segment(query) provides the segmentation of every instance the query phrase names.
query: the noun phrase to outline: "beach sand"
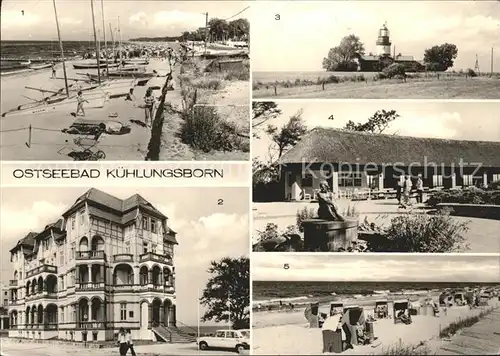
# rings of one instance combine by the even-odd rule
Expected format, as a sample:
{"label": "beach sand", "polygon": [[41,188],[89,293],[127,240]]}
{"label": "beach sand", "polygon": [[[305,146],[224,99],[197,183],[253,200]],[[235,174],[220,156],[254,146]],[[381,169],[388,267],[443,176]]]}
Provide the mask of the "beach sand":
{"label": "beach sand", "polygon": [[[70,114],[76,110],[76,106],[73,110],[28,116],[16,116],[0,118],[0,137],[2,152],[2,160],[72,160],[67,153],[83,150],[74,143],[75,136],[60,131],[68,127],[77,119]],[[103,134],[96,148],[105,152],[107,160],[144,160],[147,153],[147,148],[151,134],[149,128],[132,123],[131,120],[144,121],[144,109],[139,107],[147,87],[140,87],[136,86],[133,91],[137,100],[135,105],[130,102],[126,102],[123,97],[109,100],[103,108],[85,109],[85,119],[90,120],[118,121],[126,125],[130,125],[131,132],[124,135],[113,135]],[[36,92],[25,89],[25,86],[40,87],[50,90],[64,88],[64,80],[50,79],[51,69],[24,75],[1,78],[2,93],[1,104],[2,113],[21,104],[30,102],[22,96],[27,95],[33,97]],[[148,71],[155,69],[163,71],[168,70],[168,61],[152,59],[148,67]],[[66,64],[68,78],[78,78],[77,73],[97,73],[92,70],[74,70],[70,61]],[[57,66],[57,75],[62,76],[62,64]],[[31,146],[27,145],[30,135],[29,125],[31,125]],[[117,117],[108,117],[112,113],[117,113]]]}
{"label": "beach sand", "polygon": [[[313,329],[309,328],[304,316],[304,307],[292,312],[257,312],[252,315],[253,333],[252,340],[253,354],[272,354],[283,355],[292,354],[315,355],[322,354],[323,345],[322,336],[322,329]],[[439,318],[431,315],[422,315],[412,316],[413,323],[409,325],[400,323],[394,324],[394,319],[379,319],[374,324],[374,334],[378,339],[371,345],[359,345],[349,350],[344,351],[343,354],[382,354],[384,350],[401,342],[407,346],[423,343],[433,339],[437,339],[440,331],[451,323],[461,318],[479,314],[485,308],[479,308],[470,310],[468,306],[454,306],[447,309],[446,314],[442,308]],[[365,315],[373,314],[373,306],[364,305]],[[329,305],[324,304],[320,306],[320,312],[329,314]],[[500,301],[491,299],[489,305],[500,308]],[[367,302],[362,300],[343,305],[361,305]],[[389,305],[389,314],[391,314],[392,305]]]}

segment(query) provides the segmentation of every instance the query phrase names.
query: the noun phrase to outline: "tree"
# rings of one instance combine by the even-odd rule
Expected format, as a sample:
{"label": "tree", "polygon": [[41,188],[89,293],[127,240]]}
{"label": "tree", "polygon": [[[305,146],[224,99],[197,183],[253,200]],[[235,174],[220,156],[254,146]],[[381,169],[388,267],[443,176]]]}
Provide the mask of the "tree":
{"label": "tree", "polygon": [[444,71],[453,66],[454,62],[458,54],[458,50],[455,44],[444,43],[444,44],[437,46],[437,45],[425,50],[424,55],[424,62],[426,66],[433,65],[431,70],[436,71]]}
{"label": "tree", "polygon": [[264,124],[270,120],[275,118],[279,116],[282,112],[278,107],[278,105],[274,102],[268,101],[262,102],[258,102],[254,101],[252,104],[252,124],[253,136],[258,139],[257,130],[261,129],[263,124]]}
{"label": "tree", "polygon": [[250,325],[250,262],[248,257],[233,258],[225,257],[218,262],[212,261],[208,271],[212,276],[207,283],[199,302],[208,309],[202,317],[202,321],[214,320],[218,322],[226,321],[231,323],[233,329],[249,329]]}
{"label": "tree", "polygon": [[382,110],[378,110],[369,118],[367,122],[363,123],[355,123],[349,119],[344,128],[347,130],[362,132],[382,133],[389,125],[393,121],[401,116],[394,110],[388,110],[390,111]]}
{"label": "tree", "polygon": [[353,61],[357,56],[365,53],[364,45],[363,44],[358,37],[352,34],[343,38],[339,46],[331,48],[328,53],[327,57],[323,59],[323,68],[328,71],[345,70],[356,70],[357,64]]}
{"label": "tree", "polygon": [[298,112],[291,116],[288,122],[279,129],[273,125],[269,125],[267,129],[266,128],[266,133],[270,135],[272,140],[277,147],[278,151],[278,160],[286,150],[294,146],[302,137],[307,131],[307,128],[302,118],[303,111],[301,108]]}
{"label": "tree", "polygon": [[248,39],[250,30],[250,25],[248,19],[244,19],[240,18],[242,19],[237,19],[228,23],[228,25],[229,35],[231,39],[235,39],[239,40]]}
{"label": "tree", "polygon": [[209,20],[208,24],[210,37],[211,37],[212,41],[221,41],[225,39],[225,37],[229,32],[229,28],[228,24],[225,20],[217,18],[213,18]]}

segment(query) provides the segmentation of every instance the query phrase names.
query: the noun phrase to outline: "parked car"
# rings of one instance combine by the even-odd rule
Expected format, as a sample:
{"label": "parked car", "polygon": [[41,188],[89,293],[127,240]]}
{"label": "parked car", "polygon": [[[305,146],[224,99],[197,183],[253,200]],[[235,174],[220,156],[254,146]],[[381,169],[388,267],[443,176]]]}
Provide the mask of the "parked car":
{"label": "parked car", "polygon": [[232,349],[238,352],[250,349],[250,330],[219,330],[212,336],[206,336],[198,338],[197,341],[198,348],[201,350],[206,350],[210,348],[225,349]]}

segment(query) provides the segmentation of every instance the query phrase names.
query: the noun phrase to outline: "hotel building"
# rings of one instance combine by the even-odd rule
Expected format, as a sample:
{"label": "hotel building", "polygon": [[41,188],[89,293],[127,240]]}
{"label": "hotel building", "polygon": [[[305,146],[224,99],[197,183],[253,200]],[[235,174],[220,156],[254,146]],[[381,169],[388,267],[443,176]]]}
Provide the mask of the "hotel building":
{"label": "hotel building", "polygon": [[131,329],[133,338],[140,340],[154,340],[172,342],[173,337],[182,338],[182,332],[177,329],[176,310],[174,248],[177,243],[176,234],[168,225],[168,218],[138,194],[122,200],[93,188],[78,198],[70,208],[63,212],[60,219],[45,226],[44,231],[27,233],[10,251],[14,277],[9,282],[9,309],[10,325],[9,336],[36,339],[61,339],[92,342],[112,340],[121,327]]}

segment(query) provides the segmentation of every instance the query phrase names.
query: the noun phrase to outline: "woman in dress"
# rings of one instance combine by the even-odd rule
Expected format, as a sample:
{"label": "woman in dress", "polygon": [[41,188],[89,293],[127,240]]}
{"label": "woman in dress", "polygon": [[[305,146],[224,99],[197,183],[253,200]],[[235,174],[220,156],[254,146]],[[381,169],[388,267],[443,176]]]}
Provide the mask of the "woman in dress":
{"label": "woman in dress", "polygon": [[124,328],[120,328],[118,336],[118,340],[119,350],[120,356],[126,356],[128,349],[128,343],[127,336],[125,332]]}

